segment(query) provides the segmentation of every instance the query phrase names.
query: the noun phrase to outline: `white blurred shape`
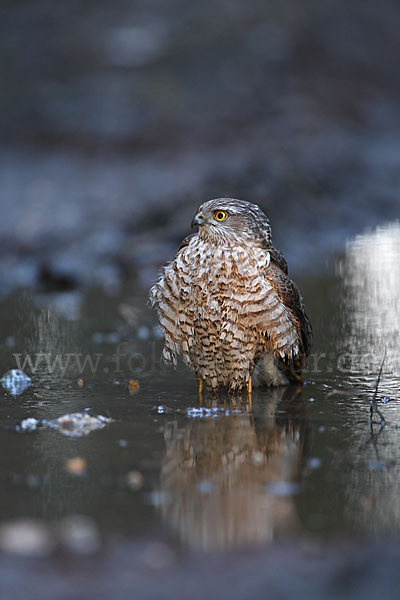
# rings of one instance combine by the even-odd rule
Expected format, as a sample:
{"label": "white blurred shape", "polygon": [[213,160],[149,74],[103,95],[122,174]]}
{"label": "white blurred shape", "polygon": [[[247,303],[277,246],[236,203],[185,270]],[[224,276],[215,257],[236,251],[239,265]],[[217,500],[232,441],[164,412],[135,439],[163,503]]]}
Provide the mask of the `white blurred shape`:
{"label": "white blurred shape", "polygon": [[347,244],[346,256],[340,268],[345,287],[344,305],[345,319],[348,329],[346,344],[354,356],[365,357],[358,364],[361,370],[377,372],[386,349],[385,372],[399,373],[400,361],[399,345],[400,325],[400,222],[395,222],[377,228],[373,231],[358,236]]}

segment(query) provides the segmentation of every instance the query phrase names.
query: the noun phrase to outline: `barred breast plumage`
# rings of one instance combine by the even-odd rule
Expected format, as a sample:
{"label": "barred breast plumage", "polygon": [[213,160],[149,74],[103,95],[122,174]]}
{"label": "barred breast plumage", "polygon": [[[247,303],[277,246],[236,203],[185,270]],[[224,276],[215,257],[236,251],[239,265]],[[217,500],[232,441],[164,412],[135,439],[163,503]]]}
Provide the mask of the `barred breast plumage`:
{"label": "barred breast plumage", "polygon": [[199,225],[199,232],[185,240],[173,261],[166,266],[159,281],[150,291],[151,303],[157,306],[161,326],[165,333],[164,360],[175,365],[179,356],[211,389],[227,386],[232,390],[245,387],[254,371],[254,384],[278,385],[285,383],[303,367],[311,342],[311,327],[297,289],[287,276],[287,265],[282,255],[272,246],[268,220],[258,206],[243,201],[231,199],[218,199],[202,204],[193,222]]}

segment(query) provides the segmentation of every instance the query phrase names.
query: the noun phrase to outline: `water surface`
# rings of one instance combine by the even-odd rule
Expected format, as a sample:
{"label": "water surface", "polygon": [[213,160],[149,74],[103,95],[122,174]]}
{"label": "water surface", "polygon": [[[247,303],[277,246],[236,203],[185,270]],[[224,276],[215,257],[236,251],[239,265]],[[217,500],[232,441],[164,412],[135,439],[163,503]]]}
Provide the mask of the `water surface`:
{"label": "water surface", "polygon": [[[19,366],[32,378],[32,385],[16,396],[2,389],[0,408],[0,521],[30,517],[55,525],[66,516],[82,514],[91,518],[104,538],[133,537],[160,534],[185,547],[209,550],[269,543],[279,539],[358,537],[371,538],[400,531],[400,480],[399,351],[400,233],[396,222],[350,241],[342,260],[330,274],[299,281],[315,330],[315,343],[303,386],[253,392],[252,404],[227,398],[198,400],[196,383],[190,373],[181,366],[176,373],[159,365],[162,342],[154,315],[147,307],[143,293],[112,297],[96,289],[81,295],[32,296],[22,291],[4,300],[0,312],[1,330],[0,373]],[[103,428],[79,437],[69,436],[45,424],[66,413],[85,412],[114,419]],[[377,398],[387,426],[369,423],[369,408],[384,352],[386,356]],[[19,424],[28,417],[39,420],[35,431],[22,431]],[[81,459],[82,471],[71,469],[71,459]]]}

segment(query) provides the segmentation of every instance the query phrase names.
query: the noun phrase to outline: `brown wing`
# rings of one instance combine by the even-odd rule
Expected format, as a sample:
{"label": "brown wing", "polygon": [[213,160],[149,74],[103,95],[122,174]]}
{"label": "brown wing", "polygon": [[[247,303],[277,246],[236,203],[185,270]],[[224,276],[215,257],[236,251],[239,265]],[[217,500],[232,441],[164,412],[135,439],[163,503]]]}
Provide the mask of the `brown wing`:
{"label": "brown wing", "polygon": [[280,267],[284,274],[288,275],[288,266],[286,261],[283,255],[280,251],[273,247],[268,247],[268,251],[270,254],[271,259],[276,265]]}
{"label": "brown wing", "polygon": [[287,276],[287,264],[282,254],[274,248],[269,249],[271,260],[269,270],[268,277],[273,279],[274,287],[277,294],[283,303],[290,311],[293,315],[298,331],[302,352],[305,358],[309,354],[313,340],[312,327],[309,319],[305,311],[304,305],[298,289],[294,282]]}

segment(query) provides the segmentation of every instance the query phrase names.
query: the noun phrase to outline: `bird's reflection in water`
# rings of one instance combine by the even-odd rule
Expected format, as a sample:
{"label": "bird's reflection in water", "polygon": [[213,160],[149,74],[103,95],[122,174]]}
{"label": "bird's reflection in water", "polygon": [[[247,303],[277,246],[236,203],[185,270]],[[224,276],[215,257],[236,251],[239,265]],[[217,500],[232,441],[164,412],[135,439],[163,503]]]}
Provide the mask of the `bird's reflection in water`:
{"label": "bird's reflection in water", "polygon": [[165,430],[166,454],[162,469],[160,483],[162,496],[166,500],[161,506],[163,520],[188,546],[209,550],[240,546],[271,541],[276,537],[297,532],[300,528],[295,507],[295,495],[299,487],[299,470],[304,442],[305,411],[301,396],[301,387],[283,387],[255,395],[252,412],[224,413],[220,416],[192,419],[182,428],[176,423],[169,423]]}

